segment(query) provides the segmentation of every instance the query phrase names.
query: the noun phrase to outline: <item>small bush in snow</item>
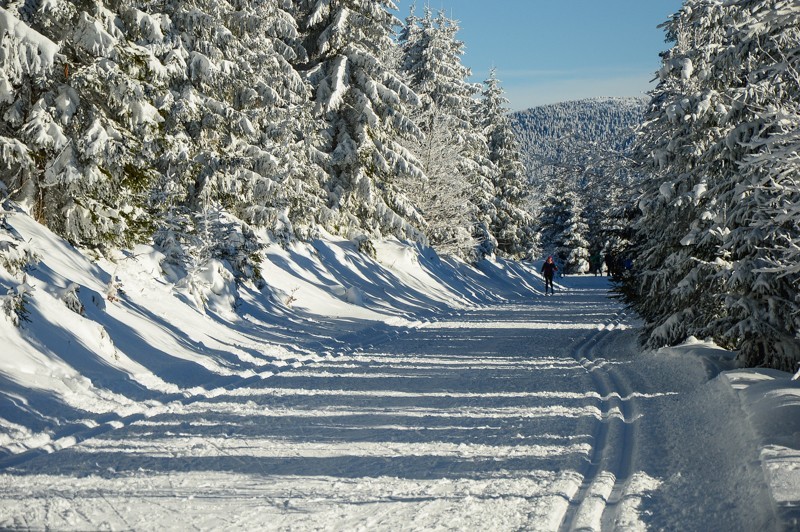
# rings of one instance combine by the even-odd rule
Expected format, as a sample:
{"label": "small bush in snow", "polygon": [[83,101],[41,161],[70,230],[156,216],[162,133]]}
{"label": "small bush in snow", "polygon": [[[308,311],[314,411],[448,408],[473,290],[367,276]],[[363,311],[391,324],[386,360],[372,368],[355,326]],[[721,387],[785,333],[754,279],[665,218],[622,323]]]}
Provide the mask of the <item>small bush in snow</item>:
{"label": "small bush in snow", "polygon": [[21,323],[30,321],[27,308],[28,294],[32,291],[32,287],[24,281],[15,287],[9,289],[5,296],[0,296],[0,308],[2,308],[4,314],[11,322],[15,326],[19,327]]}
{"label": "small bush in snow", "polygon": [[39,261],[40,257],[30,247],[27,243],[23,242],[7,240],[0,240],[0,266],[13,275],[18,275],[24,272],[30,265]]}
{"label": "small bush in snow", "polygon": [[77,283],[72,282],[64,289],[57,291],[56,296],[59,299],[72,311],[80,315],[84,315],[85,309],[78,295],[80,287]]}

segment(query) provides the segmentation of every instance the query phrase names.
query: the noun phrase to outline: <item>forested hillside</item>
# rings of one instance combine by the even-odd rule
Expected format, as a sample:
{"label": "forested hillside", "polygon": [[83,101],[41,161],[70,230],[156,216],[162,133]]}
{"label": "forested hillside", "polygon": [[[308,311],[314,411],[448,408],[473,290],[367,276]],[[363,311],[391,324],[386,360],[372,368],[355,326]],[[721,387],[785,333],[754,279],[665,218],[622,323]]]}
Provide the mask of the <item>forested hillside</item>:
{"label": "forested hillside", "polygon": [[604,257],[617,254],[625,242],[625,213],[631,187],[639,177],[634,161],[630,158],[636,129],[641,125],[648,98],[598,98],[547,105],[510,114],[512,126],[521,146],[521,156],[532,191],[529,209],[537,214],[542,246],[549,253],[555,254],[569,274],[600,269]]}
{"label": "forested hillside", "polygon": [[526,188],[505,111],[502,90],[492,77],[484,87],[466,81],[471,72],[460,64],[463,53],[456,22],[430,11],[399,21],[389,0],[219,2],[196,1],[86,3],[68,0],[39,3],[0,2],[0,180],[4,196],[24,206],[36,219],[77,246],[104,255],[107,251],[152,241],[165,256],[168,268],[180,278],[211,260],[221,260],[238,280],[258,279],[259,251],[267,241],[303,239],[323,230],[351,239],[369,254],[376,240],[390,235],[426,244],[471,261],[493,253],[515,257],[528,255],[534,246],[532,220],[520,207]]}
{"label": "forested hillside", "polygon": [[515,112],[510,115],[512,126],[522,148],[522,160],[526,167],[528,177],[535,185],[547,176],[560,175],[559,168],[568,167],[586,167],[609,153],[625,153],[630,151],[634,137],[634,131],[641,123],[650,98],[597,98],[556,103]]}

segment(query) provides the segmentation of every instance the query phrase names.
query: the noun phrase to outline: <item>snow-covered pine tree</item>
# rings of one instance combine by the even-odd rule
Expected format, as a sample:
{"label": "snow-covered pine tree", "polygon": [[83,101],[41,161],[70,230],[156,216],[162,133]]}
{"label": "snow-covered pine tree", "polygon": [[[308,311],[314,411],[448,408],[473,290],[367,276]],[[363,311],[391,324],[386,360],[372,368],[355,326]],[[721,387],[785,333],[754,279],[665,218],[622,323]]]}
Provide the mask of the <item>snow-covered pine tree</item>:
{"label": "snow-covered pine tree", "polygon": [[543,249],[554,256],[556,262],[565,274],[574,274],[587,272],[589,268],[589,244],[585,237],[588,228],[582,218],[580,199],[575,192],[562,190],[551,190],[540,214],[539,225],[541,232]]}
{"label": "snow-covered pine tree", "polygon": [[532,217],[523,207],[528,191],[524,167],[521,161],[520,146],[511,127],[506,108],[507,100],[496,76],[496,70],[492,69],[485,83],[477,118],[482,121],[482,131],[487,140],[490,160],[494,163],[496,170],[492,177],[495,194],[494,201],[496,212],[490,228],[498,243],[498,249],[507,256],[515,258],[534,256],[538,254],[538,243]]}
{"label": "snow-covered pine tree", "polygon": [[0,305],[1,317],[8,319],[13,325],[18,326],[28,319],[27,303],[29,295],[33,288],[27,283],[26,272],[32,265],[39,261],[40,257],[30,242],[26,242],[7,222],[8,215],[15,215],[18,208],[6,199],[8,192],[0,181]]}
{"label": "snow-covered pine tree", "polygon": [[[152,157],[148,142],[156,135],[162,119],[152,102],[163,90],[151,75],[146,55],[127,39],[118,13],[100,4],[82,6],[65,0],[56,0],[31,10],[27,4],[13,3],[3,13],[3,21],[16,27],[3,41],[12,48],[7,56],[15,65],[5,69],[2,111],[4,128],[14,131],[36,164],[33,169],[19,148],[5,147],[19,166],[24,182],[9,183],[13,197],[30,206],[38,219],[72,242],[90,248],[125,245],[146,238],[150,230],[149,218],[145,209],[147,194],[156,175],[147,163]],[[58,69],[34,71],[23,57],[33,51],[42,53],[39,60],[52,66],[56,53],[53,42],[60,42]],[[14,34],[24,36],[14,45]]]}
{"label": "snow-covered pine tree", "polygon": [[[19,137],[19,129],[26,121],[31,111],[31,102],[36,101],[47,91],[52,77],[63,57],[59,52],[59,46],[18,18],[13,10],[0,9],[0,117],[0,176],[4,193],[12,195],[31,206],[35,203],[42,188],[43,177],[31,148]],[[58,133],[57,124],[53,129]],[[59,135],[59,143],[64,142]]]}
{"label": "snow-covered pine tree", "polygon": [[[460,63],[464,44],[456,39],[457,23],[448,19],[442,13],[435,17],[427,6],[421,19],[410,14],[399,41],[402,51],[402,70],[413,90],[419,95],[420,105],[411,115],[425,136],[411,138],[407,145],[420,162],[424,175],[401,183],[408,195],[415,198],[426,221],[425,233],[431,245],[440,252],[456,255],[467,260],[475,260],[479,242],[474,233],[478,211],[473,197],[475,177],[478,173],[473,162],[468,159],[473,125],[471,119],[476,87],[466,81],[470,71]],[[487,235],[491,235],[487,219],[484,230]],[[483,201],[489,203],[493,197],[493,192]]]}
{"label": "snow-covered pine tree", "polygon": [[397,185],[399,178],[419,178],[422,174],[414,157],[399,141],[403,138],[412,138],[421,133],[409,116],[410,108],[418,103],[416,95],[389,66],[394,45],[392,29],[400,23],[390,12],[395,7],[390,0],[302,0],[293,4],[309,59],[296,66],[311,84],[316,115],[325,125],[323,142],[319,149],[329,155],[325,169],[329,176],[325,186],[330,206],[336,214],[326,225],[334,232],[360,241],[365,250],[370,250],[369,238],[389,234],[415,239],[424,239],[419,230],[425,222],[412,202],[402,194]]}
{"label": "snow-covered pine tree", "polygon": [[285,240],[308,236],[317,222],[326,218],[322,185],[324,176],[318,162],[325,159],[315,148],[320,124],[312,117],[309,88],[293,65],[308,60],[293,15],[276,0],[242,1],[234,4],[235,9],[227,25],[242,43],[242,50],[239,57],[241,86],[234,100],[234,107],[247,117],[246,132],[237,140],[239,167],[236,180],[241,183],[237,196],[237,214],[250,223],[268,228],[274,235]]}
{"label": "snow-covered pine tree", "polygon": [[725,300],[729,315],[715,325],[727,340],[738,349],[740,359],[749,366],[767,366],[794,372],[800,362],[800,301],[798,297],[800,270],[797,265],[797,251],[800,247],[798,164],[800,145],[800,61],[797,54],[800,44],[800,6],[795,2],[780,0],[757,1],[747,0],[737,3],[732,35],[727,45],[716,58],[716,68],[726,74],[725,100],[735,102],[727,115],[731,124],[726,129],[725,150],[738,164],[737,171],[716,191],[727,208],[727,229],[724,234],[726,257],[731,263]]}
{"label": "snow-covered pine tree", "polygon": [[645,173],[650,175],[637,202],[640,214],[633,222],[633,236],[624,254],[636,262],[633,272],[619,289],[623,297],[645,321],[643,337],[647,345],[654,347],[679,343],[690,335],[705,337],[712,333],[708,325],[724,315],[723,292],[720,270],[726,267],[720,256],[721,236],[720,227],[724,224],[725,210],[718,198],[707,191],[735,170],[735,160],[723,152],[731,102],[722,97],[727,73],[714,67],[715,56],[726,42],[732,6],[728,3],[688,0],[682,9],[665,24],[667,39],[675,44],[663,54],[658,86],[652,93],[652,100],[635,151]]}
{"label": "snow-covered pine tree", "polygon": [[492,221],[497,219],[496,193],[491,177],[497,174],[497,166],[488,158],[488,148],[486,140],[479,127],[478,110],[479,102],[474,100],[472,119],[473,128],[467,133],[464,144],[466,157],[463,158],[460,167],[466,176],[470,185],[470,203],[475,206],[472,224],[473,228],[473,237],[478,244],[474,254],[476,259],[494,255],[498,248],[498,243],[495,235],[492,230]]}
{"label": "snow-covered pine tree", "polygon": [[[219,229],[221,233],[210,239],[220,244],[210,251],[210,258],[227,260],[239,279],[257,275],[259,238],[249,225],[263,227],[284,240],[307,235],[316,222],[322,200],[320,167],[314,162],[313,135],[318,128],[311,119],[306,85],[292,64],[305,60],[294,19],[279,0],[230,2],[178,1],[145,7],[161,10],[153,13],[134,12],[136,20],[140,20],[139,45],[150,50],[164,65],[171,90],[163,153],[158,162],[163,178],[153,202],[161,208],[163,222],[156,235],[156,241],[176,267],[190,269],[196,260],[187,254],[205,249],[203,233]],[[204,223],[208,212],[218,212],[225,223],[211,225]],[[148,31],[160,19],[159,32]]]}
{"label": "snow-covered pine tree", "polygon": [[624,286],[625,294],[647,322],[648,343],[654,346],[682,341],[688,335],[711,336],[730,348],[737,348],[743,363],[793,370],[800,356],[798,329],[797,272],[784,262],[798,235],[797,221],[790,214],[798,199],[793,154],[796,149],[797,101],[800,92],[796,53],[800,41],[798,8],[794,2],[741,0],[733,3],[690,1],[667,25],[668,35],[675,44],[664,57],[660,84],[654,93],[653,108],[640,145],[645,163],[655,176],[639,203],[642,213],[636,225],[636,240],[632,249],[639,252],[634,281]]}
{"label": "snow-covered pine tree", "polygon": [[[251,67],[239,61],[247,53],[243,41],[228,26],[238,24],[237,29],[252,27],[246,13],[237,19],[238,12],[232,4],[197,0],[175,0],[160,4],[146,4],[142,6],[148,12],[139,17],[162,21],[157,32],[148,31],[151,25],[141,25],[141,45],[150,48],[166,67],[172,97],[165,104],[169,111],[164,129],[166,146],[158,162],[169,194],[158,192],[156,206],[162,208],[161,223],[154,242],[173,260],[186,261],[172,264],[175,269],[192,272],[213,258],[230,259],[240,254],[222,243],[228,239],[227,229],[208,238],[204,236],[208,231],[223,227],[204,223],[208,212],[235,212],[244,182],[239,175],[246,162],[241,152],[256,140],[259,132],[253,121],[255,117],[247,113],[264,92],[272,95],[271,88],[262,87],[251,75]],[[235,272],[240,278],[256,268],[257,256],[253,252],[250,264]],[[257,248],[256,244],[242,237],[243,248]],[[220,244],[209,249],[205,242],[209,240]],[[231,259],[228,267],[235,268]]]}

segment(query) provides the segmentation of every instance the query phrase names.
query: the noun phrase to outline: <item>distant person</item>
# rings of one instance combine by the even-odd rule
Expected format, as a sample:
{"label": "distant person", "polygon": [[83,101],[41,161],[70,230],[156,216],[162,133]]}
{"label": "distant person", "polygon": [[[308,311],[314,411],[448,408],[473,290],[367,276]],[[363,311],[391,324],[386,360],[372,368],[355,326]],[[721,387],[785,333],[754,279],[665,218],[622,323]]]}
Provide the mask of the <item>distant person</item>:
{"label": "distant person", "polygon": [[590,256],[589,260],[590,266],[590,273],[593,273],[596,277],[600,273],[602,269],[602,265],[603,261],[599,253],[595,253]]}
{"label": "distant person", "polygon": [[545,280],[545,293],[547,296],[549,286],[550,295],[554,294],[554,290],[553,281],[555,273],[559,270],[555,263],[552,256],[549,256],[546,260],[542,267],[541,272]]}
{"label": "distant person", "polygon": [[605,255],[605,259],[604,261],[606,266],[607,276],[612,276],[615,268],[615,258],[613,254],[609,253]]}

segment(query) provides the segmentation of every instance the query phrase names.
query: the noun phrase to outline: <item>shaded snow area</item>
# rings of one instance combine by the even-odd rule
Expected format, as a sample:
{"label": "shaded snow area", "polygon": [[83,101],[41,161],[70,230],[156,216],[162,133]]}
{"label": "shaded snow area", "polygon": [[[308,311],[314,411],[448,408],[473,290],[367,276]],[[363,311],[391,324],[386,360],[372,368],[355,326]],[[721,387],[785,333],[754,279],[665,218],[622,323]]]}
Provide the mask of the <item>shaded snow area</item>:
{"label": "shaded snow area", "polygon": [[563,277],[554,296],[542,296],[540,279],[531,265],[488,260],[474,268],[392,240],[379,245],[376,260],[357,253],[350,243],[332,238],[266,251],[262,288],[231,283],[223,263],[211,263],[189,283],[166,274],[162,255],[144,246],[113,259],[91,262],[23,215],[13,214],[8,223],[42,258],[24,279],[0,269],[0,282],[8,289],[26,283],[26,318],[19,327],[0,317],[0,528],[22,530],[724,530],[800,530],[800,384],[784,372],[736,369],[732,354],[700,340],[657,352],[642,352],[636,343],[636,320],[609,297],[609,282],[603,277]]}

